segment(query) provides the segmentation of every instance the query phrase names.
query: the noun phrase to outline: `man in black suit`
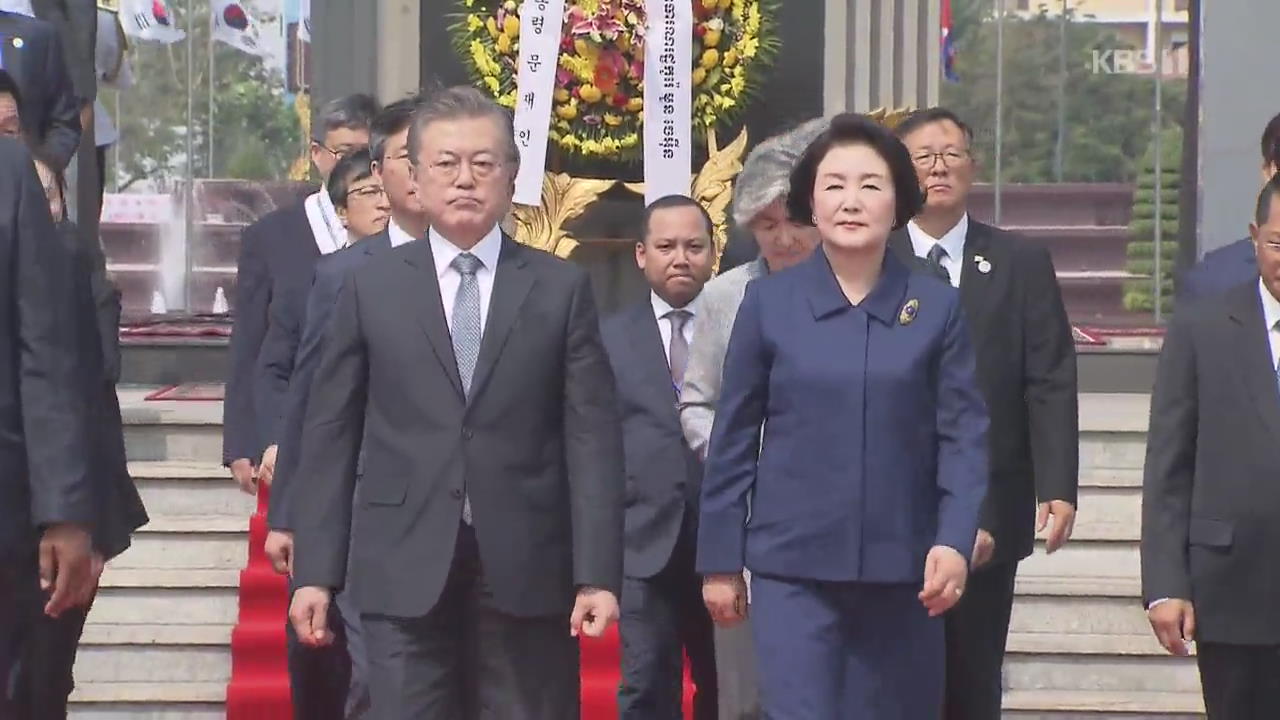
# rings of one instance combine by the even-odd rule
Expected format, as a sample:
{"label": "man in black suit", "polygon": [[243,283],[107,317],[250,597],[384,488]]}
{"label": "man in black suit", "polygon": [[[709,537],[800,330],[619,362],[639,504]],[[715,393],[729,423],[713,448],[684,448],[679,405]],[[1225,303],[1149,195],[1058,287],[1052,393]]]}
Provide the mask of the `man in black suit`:
{"label": "man in black suit", "polygon": [[[242,489],[251,495],[257,491],[257,467],[269,444],[258,419],[274,411],[268,404],[280,394],[263,390],[267,380],[261,372],[260,355],[274,303],[286,303],[301,310],[306,304],[293,299],[299,294],[304,298],[313,278],[315,260],[347,245],[346,233],[324,188],[299,203],[268,214],[243,231],[237,269],[237,284],[230,349],[231,359],[225,394],[223,437],[223,460]],[[352,150],[367,146],[369,124],[377,109],[375,101],[367,95],[351,95],[329,102],[318,112],[311,147],[311,159],[321,177],[326,179],[340,156]]]}
{"label": "man in black suit", "polygon": [[28,150],[13,139],[0,138],[0,266],[11,280],[0,298],[0,336],[8,346],[0,367],[0,499],[0,677],[7,680],[0,694],[0,718],[16,714],[10,695],[14,667],[27,653],[32,618],[39,612],[55,617],[90,600],[94,587],[93,533],[100,524],[97,491],[90,469],[92,455],[90,393],[96,380],[82,323],[77,259],[66,244],[57,241],[48,203]]}
{"label": "man in black suit", "polygon": [[717,720],[718,704],[713,624],[702,599],[702,578],[694,572],[699,494],[703,466],[684,438],[676,405],[687,365],[698,296],[712,273],[715,256],[712,221],[699,203],[683,195],[659,198],[646,208],[640,241],[636,244],[636,260],[651,290],[646,299],[606,320],[601,331],[615,377],[622,423],[626,466],[625,558],[620,624],[623,678],[619,694],[619,716],[625,720],[680,717],[682,710],[684,654],[689,656],[697,692],[694,704],[695,720]]}
{"label": "man in black suit", "polygon": [[966,209],[975,171],[970,129],[952,112],[939,108],[913,113],[896,130],[909,150],[927,198],[924,211],[891,239],[891,246],[903,256],[924,258],[959,290],[977,357],[977,374],[990,414],[990,481],[971,562],[972,572],[963,600],[946,616],[946,717],[956,720],[999,720],[1002,700],[1001,674],[1018,562],[1032,553],[1035,532],[1044,530],[1053,518],[1045,549],[1052,554],[1069,539],[1074,522],[1078,477],[1078,409],[1076,359],[1072,333],[1049,252],[1005,231],[971,220]]}
{"label": "man in black suit", "polygon": [[0,64],[16,85],[22,100],[22,128],[31,139],[32,153],[38,161],[59,172],[64,171],[78,148],[81,137],[80,107],[83,100],[76,94],[64,60],[62,44],[54,25],[42,20],[17,13],[0,11]]}
{"label": "man in black suit", "polygon": [[1143,597],[1154,632],[1164,647],[1174,655],[1187,655],[1194,640],[1209,720],[1269,720],[1280,716],[1280,579],[1274,571],[1280,536],[1274,517],[1280,506],[1277,470],[1280,465],[1280,354],[1280,178],[1271,178],[1259,196],[1255,220],[1250,229],[1260,274],[1221,295],[1190,306],[1176,313],[1165,337],[1153,393],[1144,477],[1142,543]]}
{"label": "man in black suit", "polygon": [[[504,717],[561,720],[578,717],[578,633],[599,636],[616,617],[622,570],[623,493],[621,436],[609,363],[603,348],[589,278],[579,267],[514,242],[498,228],[510,208],[519,161],[509,114],[476,88],[460,87],[438,92],[416,112],[408,139],[417,193],[432,224],[427,239],[378,254],[347,277],[334,311],[307,412],[298,477],[306,478],[308,493],[292,493],[296,585],[290,617],[304,643],[329,642],[328,609],[333,591],[352,585],[366,640],[375,719]],[[352,505],[360,449],[366,453],[357,506]]]}
{"label": "man in black suit", "polygon": [[[60,176],[41,168],[39,173],[57,229],[57,238],[76,259],[77,322],[85,357],[85,366],[96,372],[96,382],[91,378],[87,403],[90,410],[91,460],[89,465],[94,487],[93,501],[96,514],[92,538],[95,582],[105,563],[130,547],[132,532],[149,520],[136,488],[128,473],[116,385],[119,378],[118,322],[120,313],[119,294],[106,277],[105,258],[97,242],[87,246],[74,224],[67,220],[63,200],[65,187]],[[92,601],[92,594],[87,604],[69,609],[55,618],[45,615],[35,603],[28,606],[26,640],[14,685],[14,705],[20,718],[66,718],[68,697],[74,686],[72,673],[78,645]]]}
{"label": "man in black suit", "polygon": [[[1176,285],[1177,301],[1182,304],[1193,302],[1200,298],[1217,296],[1257,276],[1258,270],[1253,238],[1246,237],[1207,253],[1197,264],[1187,270]],[[1280,169],[1280,114],[1276,114],[1265,127],[1261,140],[1262,183],[1267,183]]]}

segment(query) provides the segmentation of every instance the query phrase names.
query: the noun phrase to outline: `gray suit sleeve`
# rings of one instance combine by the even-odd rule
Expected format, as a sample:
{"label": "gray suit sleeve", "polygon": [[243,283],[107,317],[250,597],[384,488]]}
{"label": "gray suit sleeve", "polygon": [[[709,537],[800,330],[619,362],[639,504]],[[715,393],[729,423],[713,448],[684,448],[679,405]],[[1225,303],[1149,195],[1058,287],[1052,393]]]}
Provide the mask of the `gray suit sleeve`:
{"label": "gray suit sleeve", "polygon": [[715,408],[719,398],[722,372],[731,318],[725,319],[721,305],[708,298],[694,318],[692,345],[680,397],[680,420],[685,437],[691,448],[699,457],[705,459],[715,415]]}
{"label": "gray suit sleeve", "polygon": [[88,472],[89,443],[88,386],[92,380],[78,312],[76,289],[84,287],[77,279],[77,259],[72,248],[56,240],[55,231],[41,183],[26,149],[13,148],[6,159],[21,176],[17,183],[17,209],[11,234],[15,248],[13,280],[15,284],[19,397],[27,457],[32,521],[38,527],[59,523],[73,523],[90,527],[94,516],[92,489]]}

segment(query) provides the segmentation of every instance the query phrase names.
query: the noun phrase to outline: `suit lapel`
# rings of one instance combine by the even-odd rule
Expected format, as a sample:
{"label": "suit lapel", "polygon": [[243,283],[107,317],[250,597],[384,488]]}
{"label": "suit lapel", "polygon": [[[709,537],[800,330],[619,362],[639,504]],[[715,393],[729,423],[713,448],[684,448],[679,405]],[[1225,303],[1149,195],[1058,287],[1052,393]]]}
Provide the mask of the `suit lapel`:
{"label": "suit lapel", "polygon": [[908,230],[905,226],[896,230],[891,233],[888,242],[889,249],[898,255],[900,260],[909,267],[913,267],[913,261],[918,260],[913,247]]}
{"label": "suit lapel", "polygon": [[639,394],[665,422],[678,424],[679,420],[675,410],[677,399],[668,361],[662,343],[662,336],[651,303],[647,301],[637,305],[631,315],[629,334],[633,352],[628,361],[635,363],[637,374],[643,384]]}
{"label": "suit lapel", "polygon": [[472,402],[479,397],[501,352],[503,346],[519,315],[520,310],[535,281],[534,273],[528,267],[521,247],[504,234],[496,270],[487,321],[485,325],[472,382],[471,395]]}
{"label": "suit lapel", "polygon": [[437,358],[460,399],[465,399],[451,339],[442,303],[438,278],[430,243],[413,243],[405,253],[404,261],[413,271],[406,276],[407,281],[402,297],[418,297],[418,302],[412,304],[410,310],[425,333]]}
{"label": "suit lapel", "polygon": [[[997,282],[1002,278],[1006,278],[1011,269],[1009,257],[991,257],[994,249],[989,240],[989,228],[971,219],[965,242],[959,291],[961,298],[961,302],[972,327],[984,316],[983,312]],[[988,268],[988,272],[982,272],[980,266]],[[982,260],[989,264],[982,266]]]}
{"label": "suit lapel", "polygon": [[1256,284],[1251,284],[1246,288],[1237,289],[1230,297],[1229,308],[1230,317],[1235,326],[1236,342],[1242,358],[1243,367],[1238,376],[1263,418],[1270,426],[1272,437],[1280,437],[1280,395],[1275,368],[1271,365],[1271,350]]}

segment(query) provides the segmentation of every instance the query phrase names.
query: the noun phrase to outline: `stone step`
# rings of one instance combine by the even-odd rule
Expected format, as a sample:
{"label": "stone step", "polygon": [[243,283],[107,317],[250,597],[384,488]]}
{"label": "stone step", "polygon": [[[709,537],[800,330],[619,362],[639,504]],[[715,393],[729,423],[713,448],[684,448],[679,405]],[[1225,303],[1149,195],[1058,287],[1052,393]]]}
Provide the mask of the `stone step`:
{"label": "stone step", "polygon": [[1142,492],[1141,487],[1096,487],[1086,486],[1079,489],[1079,511],[1077,515],[1071,543],[1094,541],[1119,541],[1136,542],[1140,540],[1141,522]]}
{"label": "stone step", "polygon": [[1041,720],[1133,720],[1158,717],[1162,720],[1203,720],[1204,706],[1201,695],[1197,692],[1142,692],[1032,690],[1005,691],[1003,702],[1004,710],[1002,717],[1006,720],[1030,720],[1034,718]]}
{"label": "stone step", "polygon": [[[243,530],[230,529],[221,533],[215,530],[195,531],[188,529],[175,531],[161,529],[134,533],[131,548],[109,562],[113,568],[158,569],[238,569],[244,567],[247,557],[247,541]],[[176,524],[191,528],[195,525],[171,518],[159,520],[159,525]],[[228,526],[239,521],[227,520]]]}
{"label": "stone step", "polygon": [[182,463],[154,462],[130,462],[130,471],[149,514],[154,519],[172,516],[226,516],[249,517],[256,509],[257,499],[240,491],[225,468],[211,463]]}
{"label": "stone step", "polygon": [[1064,654],[1090,656],[1120,655],[1125,656],[1151,656],[1166,657],[1168,654],[1150,631],[1140,634],[1103,634],[1073,633],[1057,628],[1044,632],[1010,632],[1006,648],[1009,654]]}
{"label": "stone step", "polygon": [[222,459],[221,445],[222,403],[199,401],[146,401],[145,397],[157,388],[148,387],[122,387],[119,391],[122,418],[125,425],[126,454],[132,461],[199,461],[216,464]]}
{"label": "stone step", "polygon": [[1038,541],[1035,552],[1020,564],[1019,574],[1044,577],[1087,577],[1140,578],[1139,545],[1133,541],[1110,541],[1075,539],[1050,556],[1045,553],[1042,542]]}
{"label": "stone step", "polygon": [[81,638],[81,645],[129,646],[225,646],[230,644],[232,627],[220,624],[208,625],[194,624],[172,625],[101,623],[87,624]]}
{"label": "stone step", "polygon": [[1101,655],[1084,658],[1066,653],[1042,654],[1015,654],[1006,655],[1003,672],[1005,688],[1011,690],[1038,690],[1195,693],[1200,691],[1199,674],[1193,659],[1169,656],[1139,656]]}
{"label": "stone step", "polygon": [[[224,684],[230,679],[231,657],[229,645],[156,645],[145,647],[89,644],[79,647],[75,669],[75,680],[92,683],[139,683],[144,682],[167,683],[183,682],[198,679],[202,682],[220,682]],[[159,698],[148,698],[153,701]]]}
{"label": "stone step", "polygon": [[[177,703],[144,701],[139,703],[95,702],[77,702],[74,695],[68,711],[68,720],[225,720],[226,712],[222,703]],[[101,690],[107,697],[115,694],[114,684],[106,684]]]}
{"label": "stone step", "polygon": [[103,587],[94,602],[87,620],[87,625],[216,625],[233,626],[238,616],[238,591],[234,582],[224,587]]}
{"label": "stone step", "polygon": [[1089,597],[1018,596],[1015,600],[1011,615],[1010,634],[1032,634],[1040,636],[1115,636],[1132,638],[1151,634],[1150,625],[1139,601],[1135,598]]}
{"label": "stone step", "polygon": [[75,720],[222,720],[225,716],[226,683],[213,681],[153,682],[111,682],[87,681],[77,677],[75,689],[70,697],[69,717]]}

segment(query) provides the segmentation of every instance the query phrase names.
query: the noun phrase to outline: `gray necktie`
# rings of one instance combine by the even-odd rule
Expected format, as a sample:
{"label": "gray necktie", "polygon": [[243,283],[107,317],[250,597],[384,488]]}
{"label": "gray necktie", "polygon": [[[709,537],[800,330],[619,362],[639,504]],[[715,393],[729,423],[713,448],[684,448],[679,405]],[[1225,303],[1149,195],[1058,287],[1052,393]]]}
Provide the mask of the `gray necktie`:
{"label": "gray necktie", "polygon": [[[469,399],[472,382],[482,337],[480,291],[476,275],[482,264],[478,257],[464,251],[452,261],[451,266],[462,277],[453,306],[451,336],[456,362],[464,393]],[[469,525],[472,519],[469,495],[465,495],[461,519]]]}
{"label": "gray necktie", "polygon": [[689,348],[684,332],[684,327],[692,315],[688,310],[676,309],[666,313],[665,317],[669,319],[671,326],[671,336],[669,346],[669,366],[672,379],[677,391],[682,385],[688,362]]}
{"label": "gray necktie", "polygon": [[949,257],[947,250],[939,243],[935,243],[926,254],[926,260],[935,270],[939,278],[944,279],[950,283],[950,274],[942,262]]}

